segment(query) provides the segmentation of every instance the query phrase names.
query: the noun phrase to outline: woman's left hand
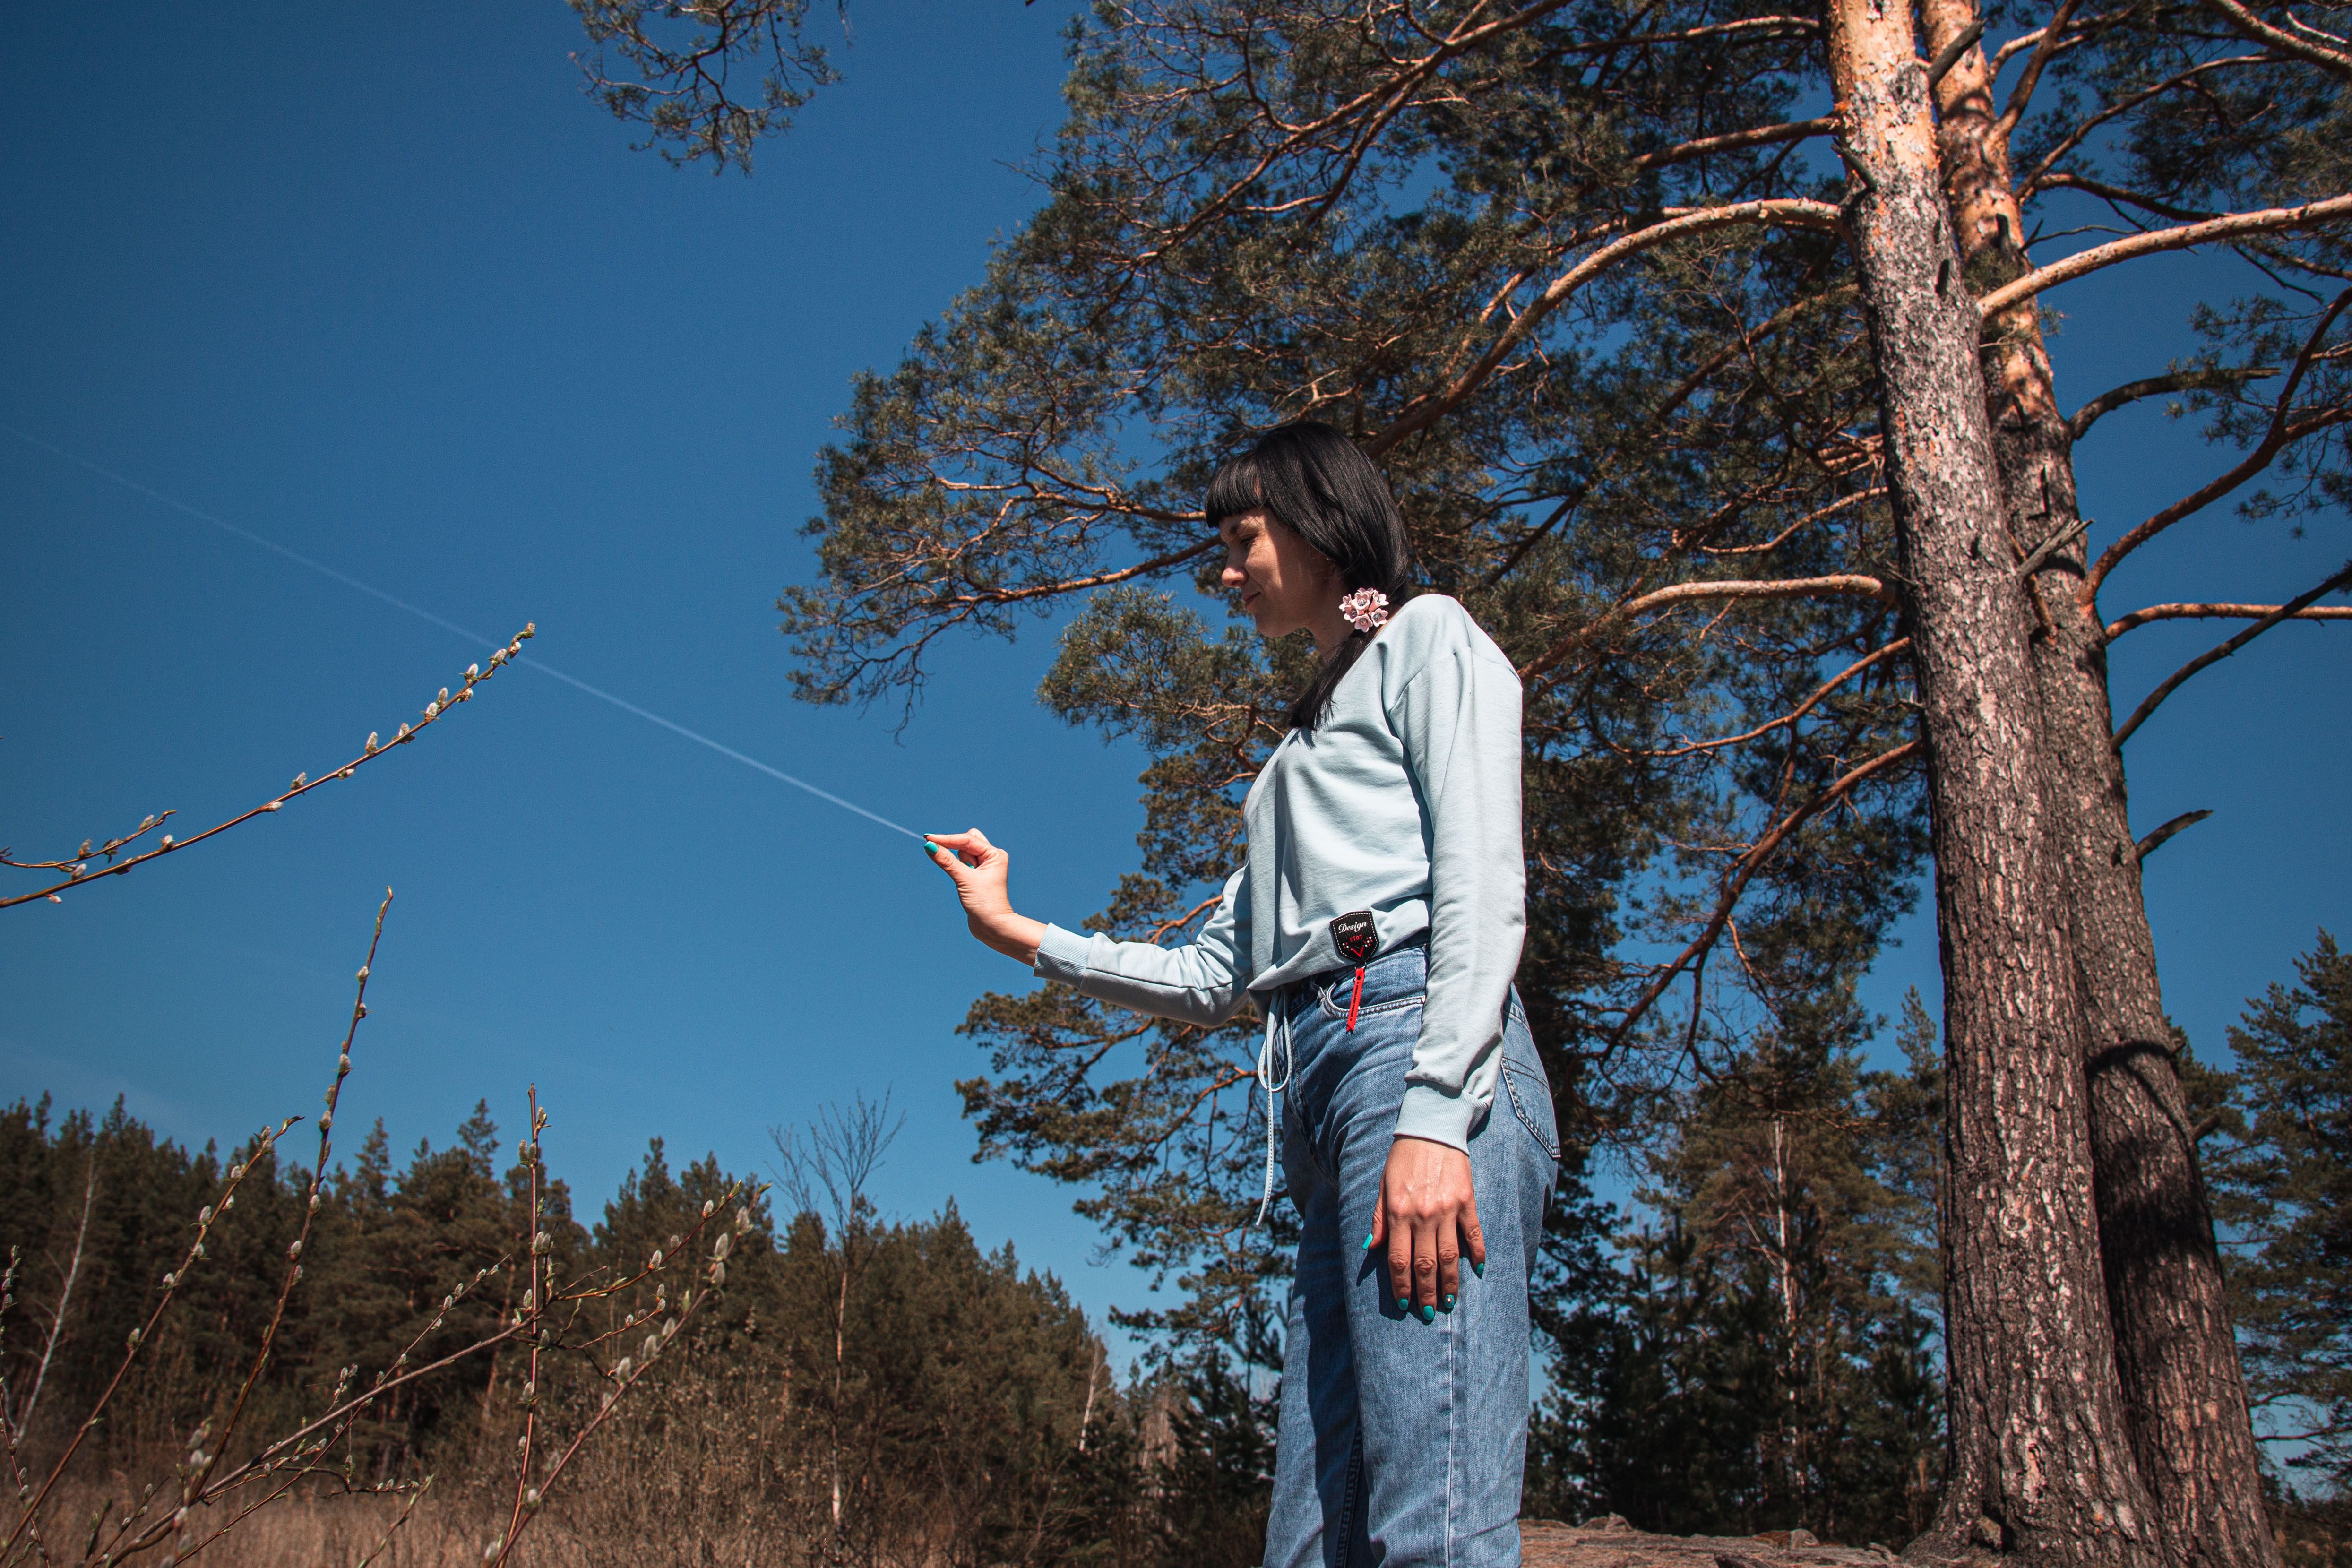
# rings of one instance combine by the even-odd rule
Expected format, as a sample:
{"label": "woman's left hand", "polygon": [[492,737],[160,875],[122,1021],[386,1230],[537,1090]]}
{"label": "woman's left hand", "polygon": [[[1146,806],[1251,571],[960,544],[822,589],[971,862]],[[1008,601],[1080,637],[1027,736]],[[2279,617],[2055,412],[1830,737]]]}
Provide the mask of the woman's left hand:
{"label": "woman's left hand", "polygon": [[1465,1152],[1427,1139],[1401,1135],[1393,1140],[1384,1171],[1367,1250],[1385,1245],[1392,1299],[1427,1321],[1439,1310],[1450,1311],[1459,1293],[1459,1264],[1465,1258],[1482,1275],[1486,1253],[1477,1216],[1471,1163]]}

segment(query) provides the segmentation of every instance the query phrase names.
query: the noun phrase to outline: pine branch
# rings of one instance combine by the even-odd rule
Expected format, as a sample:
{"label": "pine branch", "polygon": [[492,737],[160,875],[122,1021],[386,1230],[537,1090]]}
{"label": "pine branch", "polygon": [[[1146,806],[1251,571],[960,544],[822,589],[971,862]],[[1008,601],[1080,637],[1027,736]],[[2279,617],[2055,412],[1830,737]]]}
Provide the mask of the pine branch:
{"label": "pine branch", "polygon": [[2080,122],[2048,153],[2019,185],[2021,198],[2029,197],[2037,190],[2056,182],[2050,177],[2059,160],[2075,148],[2100,125],[2179,87],[2184,86],[2203,73],[2231,66],[2265,63],[2273,57],[2256,54],[2204,61],[2139,91],[2122,98]]}
{"label": "pine branch", "polygon": [[1795,198],[1773,198],[1681,212],[1622,237],[1592,253],[1559,278],[1511,321],[1492,345],[1443,393],[1425,397],[1363,443],[1367,452],[1376,457],[1411,435],[1434,425],[1465,402],[1550,313],[1578,291],[1621,262],[1663,245],[1727,227],[1748,226],[1785,226],[1834,232],[1841,222],[1839,209],[1828,203]]}
{"label": "pine branch", "polygon": [[1832,677],[1793,710],[1748,731],[1705,742],[1688,742],[1675,748],[1648,751],[1645,755],[1666,759],[1741,744],[1798,721],[1850,680],[1885,659],[1908,650],[1912,643],[1906,636],[1882,646]]}
{"label": "pine branch", "polygon": [[[2210,603],[2168,603],[2147,606],[2129,613],[2105,627],[2105,636],[2110,641],[2129,630],[2160,620],[2189,618],[2259,619],[2279,615],[2287,607],[2280,605],[2214,602]],[[2294,611],[2283,618],[2316,621],[2352,620],[2352,606],[2310,606]]]}
{"label": "pine branch", "polygon": [[2352,53],[2272,26],[2237,0],[2203,0],[2208,6],[2230,20],[2240,31],[2283,52],[2347,77],[2352,77]]}
{"label": "pine branch", "polygon": [[1764,126],[1688,141],[1668,148],[1638,156],[1627,166],[1633,171],[1643,172],[1717,153],[1758,146],[1780,144],[1834,133],[1838,124],[1833,116]]}
{"label": "pine branch", "polygon": [[2167,821],[2138,840],[2135,849],[2136,858],[2143,862],[2158,847],[2185,829],[2212,816],[2210,809],[2200,809],[2181,814]]}
{"label": "pine branch", "polygon": [[2025,192],[2029,195],[2046,189],[2074,189],[2093,195],[2115,207],[2134,206],[2180,224],[2207,221],[2221,216],[2210,210],[2186,208],[2126,188],[2073,173],[2056,172],[2042,177]]}
{"label": "pine branch", "polygon": [[1531,681],[1557,666],[1563,658],[1603,630],[1640,613],[1680,604],[1722,600],[1865,597],[1894,605],[1895,592],[1879,579],[1861,574],[1837,574],[1815,578],[1759,581],[1727,580],[1686,583],[1670,585],[1621,604],[1577,629],[1518,669],[1522,681]]}
{"label": "pine branch", "polygon": [[2133,236],[2084,250],[1995,289],[1978,300],[1980,312],[1987,318],[2049,289],[2113,265],[2142,256],[2230,241],[2242,236],[2314,227],[2352,217],[2352,194],[2295,205],[2229,215],[2208,221]]}
{"label": "pine branch", "polygon": [[1744,854],[1735,867],[1702,933],[1657,975],[1615,1026],[1601,1054],[1604,1059],[1617,1049],[1632,1028],[1663,995],[1683,969],[1704,958],[1721,935],[1749,880],[1788,837],[1821,810],[1850,793],[1853,787],[1919,752],[1922,742],[1915,739],[1902,743],[1854,767],[1780,822]]}
{"label": "pine branch", "polygon": [[2212,664],[2231,656],[2259,636],[2296,615],[2324,595],[2352,583],[2352,562],[2314,588],[2276,609],[2229,640],[2188,663],[2163,682],[2144,700],[2115,734],[2112,744],[2118,750],[2169,695],[2188,679]]}
{"label": "pine branch", "polygon": [[1036,598],[1055,596],[1122,583],[1154,574],[1223,549],[1222,542],[1213,538],[1124,568],[1052,583],[956,595],[940,602],[955,606],[1016,603]]}
{"label": "pine branch", "polygon": [[2318,355],[2334,323],[2352,301],[2352,288],[2337,296],[2321,314],[2305,342],[2274,403],[2273,419],[2261,442],[2235,467],[2135,527],[2110,545],[2087,570],[2077,597],[2087,611],[2094,605],[2104,580],[2126,556],[2177,522],[2195,513],[2267,468],[2282,450],[2297,439],[2352,419],[2352,406],[2339,405],[2313,412],[2297,421],[2294,416],[2294,396]]}
{"label": "pine branch", "polygon": [[2180,371],[2126,383],[2092,399],[2081,406],[2068,422],[2072,439],[2079,443],[2096,420],[2127,404],[2151,396],[2188,391],[2225,389],[2249,381],[2265,379],[2279,374],[2273,366],[2247,366]]}

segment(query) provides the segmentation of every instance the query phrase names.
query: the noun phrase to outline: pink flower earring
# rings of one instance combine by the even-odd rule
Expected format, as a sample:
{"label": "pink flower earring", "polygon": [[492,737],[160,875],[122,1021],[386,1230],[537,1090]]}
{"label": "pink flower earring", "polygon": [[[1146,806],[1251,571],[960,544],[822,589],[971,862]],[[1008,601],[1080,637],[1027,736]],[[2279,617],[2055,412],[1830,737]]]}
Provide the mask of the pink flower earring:
{"label": "pink flower earring", "polygon": [[1357,590],[1343,597],[1339,607],[1343,617],[1359,632],[1370,632],[1386,624],[1390,617],[1387,596],[1378,590],[1367,587]]}

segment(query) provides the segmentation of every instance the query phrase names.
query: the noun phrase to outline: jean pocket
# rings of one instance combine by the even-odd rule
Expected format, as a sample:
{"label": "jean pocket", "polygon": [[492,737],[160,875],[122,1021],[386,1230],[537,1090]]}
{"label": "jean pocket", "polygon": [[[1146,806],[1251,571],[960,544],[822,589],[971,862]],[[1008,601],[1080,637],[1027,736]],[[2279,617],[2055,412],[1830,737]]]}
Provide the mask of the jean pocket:
{"label": "jean pocket", "polygon": [[[1360,1021],[1365,1018],[1423,1005],[1426,1000],[1425,990],[1414,990],[1407,993],[1381,995],[1376,1001],[1369,994],[1357,1009]],[[1351,978],[1326,985],[1315,986],[1315,995],[1319,1010],[1329,1019],[1345,1021],[1349,1012],[1349,1004],[1352,992]]]}
{"label": "jean pocket", "polygon": [[1531,1073],[1507,1060],[1500,1078],[1516,1116],[1549,1158],[1558,1163],[1560,1153],[1556,1121],[1548,1085],[1538,1074]]}

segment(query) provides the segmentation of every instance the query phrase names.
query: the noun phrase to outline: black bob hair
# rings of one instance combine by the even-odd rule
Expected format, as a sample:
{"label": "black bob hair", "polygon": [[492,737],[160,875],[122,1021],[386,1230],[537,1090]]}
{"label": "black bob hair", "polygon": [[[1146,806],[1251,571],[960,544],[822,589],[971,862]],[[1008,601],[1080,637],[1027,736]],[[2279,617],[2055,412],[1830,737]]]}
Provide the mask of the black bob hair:
{"label": "black bob hair", "polygon": [[[1232,517],[1260,509],[1310,544],[1336,565],[1347,592],[1370,587],[1387,595],[1392,615],[1409,595],[1410,547],[1401,515],[1381,471],[1351,439],[1319,421],[1299,420],[1274,428],[1215,472],[1205,496],[1204,511],[1213,529]],[[1375,634],[1352,630],[1294,700],[1286,719],[1292,730],[1313,730],[1325,715],[1336,687]]]}

